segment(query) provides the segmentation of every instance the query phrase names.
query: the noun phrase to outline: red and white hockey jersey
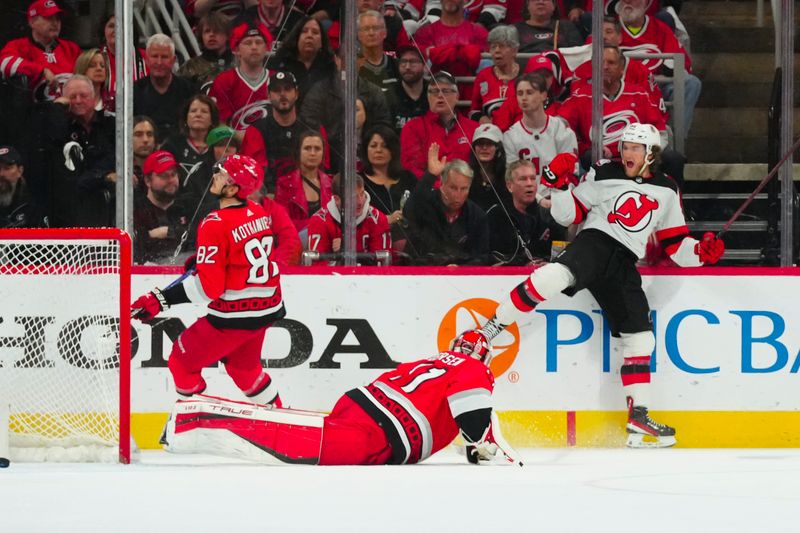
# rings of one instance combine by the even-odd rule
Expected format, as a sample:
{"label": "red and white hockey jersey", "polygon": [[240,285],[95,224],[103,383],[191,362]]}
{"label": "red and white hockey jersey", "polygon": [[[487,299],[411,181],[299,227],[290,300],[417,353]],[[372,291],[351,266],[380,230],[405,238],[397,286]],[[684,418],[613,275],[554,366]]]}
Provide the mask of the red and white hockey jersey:
{"label": "red and white hockey jersey", "polygon": [[[645,53],[680,53],[684,55],[686,71],[691,73],[691,58],[675,36],[672,30],[664,23],[654,17],[646,16],[643,27],[635,34],[626,26],[622,24],[622,39],[619,48],[624,52],[631,51]],[[662,66],[670,70],[674,69],[674,61],[670,59],[649,59],[641,61],[654,73],[660,73]]]}
{"label": "red and white hockey jersey", "polygon": [[503,144],[507,163],[511,163],[520,159],[532,161],[538,176],[543,166],[549,164],[556,155],[569,152],[578,155],[578,145],[575,133],[562,118],[548,116],[545,126],[540,131],[533,131],[526,127],[522,119],[518,121],[503,134]]}
{"label": "red and white hockey jersey", "polygon": [[[521,21],[521,16],[523,4],[526,0],[465,0],[463,8],[467,15],[468,21],[477,22],[481,14],[488,13],[499,23],[510,24]],[[441,0],[429,0],[425,3],[425,12],[426,14],[432,10],[437,10],[442,11]],[[515,14],[519,20],[507,20],[508,14]]]}
{"label": "red and white hockey jersey", "polygon": [[[656,104],[665,114],[666,108],[663,99],[662,91],[655,81],[655,77],[652,71],[648,68],[639,60],[631,58],[627,58],[625,62],[623,77],[623,82],[628,86],[639,86],[645,89],[648,93],[652,102]],[[573,75],[578,79],[573,81],[570,89],[574,92],[581,90],[592,90],[585,85],[592,77],[592,71],[591,58],[576,68]]]}
{"label": "red and white hockey jersey", "polygon": [[219,110],[220,120],[227,123],[234,129],[238,131],[243,131],[255,121],[268,115],[268,108],[269,104],[267,86],[269,71],[265,69],[265,75],[257,86],[252,86],[236,67],[224,71],[216,77],[208,94],[215,100]]}
{"label": "red and white hockey jersey", "polygon": [[[23,75],[29,78],[29,86],[34,96],[37,101],[53,100],[61,95],[61,89],[66,81],[73,75],[75,62],[82,51],[75,42],[57,38],[46,50],[29,36],[8,41],[0,52],[0,76],[7,79],[17,75]],[[58,82],[55,88],[47,86],[42,74],[45,68],[49,69],[55,75]]]}
{"label": "red and white hockey jersey", "polygon": [[578,185],[566,191],[553,190],[551,196],[552,201],[551,214],[558,223],[564,225],[583,223],[581,231],[591,228],[604,232],[625,246],[640,259],[644,257],[650,235],[655,233],[668,255],[680,266],[702,266],[694,246],[699,242],[690,237],[683,213],[677,186],[673,180],[660,172],[649,178],[627,178],[622,163],[605,160],[601,160],[586,174]]}
{"label": "red and white hockey jersey", "polygon": [[183,281],[183,287],[190,302],[208,304],[208,321],[217,328],[257,329],[283,317],[285,313],[282,297],[278,264],[272,260],[274,238],[268,216],[260,205],[250,201],[243,204],[212,211],[200,224],[197,235],[197,273]]}
{"label": "red and white hockey jersey", "polygon": [[[387,217],[369,204],[369,196],[366,192],[367,200],[364,205],[356,220],[356,251],[360,253],[364,252],[391,251],[391,234]],[[341,215],[333,197],[325,207],[316,212],[310,219],[308,225],[308,245],[310,250],[322,253],[332,253],[332,239],[340,239],[342,235],[342,228]]]}
{"label": "red and white hockey jersey", "polygon": [[392,447],[392,464],[418,463],[450,444],[460,431],[455,418],[470,411],[491,408],[491,396],[494,385],[494,379],[488,367],[476,359],[454,352],[444,352],[430,359],[400,364],[396,369],[385,373],[369,385],[352,390],[346,394],[361,407],[383,428]]}
{"label": "red and white hockey jersey", "polygon": [[[603,139],[604,147],[610,151],[612,158],[619,157],[619,142],[623,131],[629,124],[637,122],[654,125],[660,132],[666,132],[666,113],[656,104],[652,102],[646,89],[640,86],[630,86],[623,81],[617,96],[610,98],[604,95],[603,102]],[[578,90],[558,108],[558,115],[566,119],[577,135],[579,154],[584,152],[591,147],[592,107],[592,99],[590,90]]]}
{"label": "red and white hockey jersey", "polygon": [[477,75],[473,84],[472,93],[472,100],[469,113],[469,117],[473,120],[479,120],[481,116],[487,116],[491,117],[496,110],[504,103],[507,98],[516,98],[515,93],[515,80],[500,80],[496,75],[493,67],[488,67],[480,71]]}

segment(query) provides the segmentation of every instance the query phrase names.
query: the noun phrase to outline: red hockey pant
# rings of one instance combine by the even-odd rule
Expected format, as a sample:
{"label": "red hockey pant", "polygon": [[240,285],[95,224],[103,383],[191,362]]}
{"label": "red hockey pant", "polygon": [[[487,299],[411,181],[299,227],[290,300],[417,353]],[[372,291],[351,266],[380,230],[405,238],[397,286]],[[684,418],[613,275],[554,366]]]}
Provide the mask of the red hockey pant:
{"label": "red hockey pant", "polygon": [[385,434],[378,424],[347,396],[342,396],[335,405],[331,414],[325,419],[319,465],[380,465],[389,463],[391,456],[391,449]]}
{"label": "red hockey pant", "polygon": [[178,392],[185,395],[189,395],[202,392],[207,386],[201,374],[202,369],[224,359],[225,369],[236,385],[247,395],[254,391],[250,390],[257,384],[262,373],[261,356],[264,337],[267,327],[255,330],[233,329],[219,329],[210,324],[206,317],[202,317],[184,331],[174,343],[168,362],[168,366],[171,372]]}

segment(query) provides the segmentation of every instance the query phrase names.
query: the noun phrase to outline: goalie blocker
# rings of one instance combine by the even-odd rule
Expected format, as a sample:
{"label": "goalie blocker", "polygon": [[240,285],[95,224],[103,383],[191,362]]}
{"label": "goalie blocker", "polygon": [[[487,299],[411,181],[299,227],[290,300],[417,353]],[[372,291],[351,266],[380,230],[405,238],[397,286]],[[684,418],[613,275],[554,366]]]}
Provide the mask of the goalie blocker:
{"label": "goalie blocker", "polygon": [[348,391],[337,402],[329,416],[319,412],[261,406],[202,395],[177,401],[167,426],[165,449],[173,453],[207,453],[271,464],[367,465],[393,464],[413,464],[424,460],[451,443],[460,432],[468,446],[467,455],[472,463],[492,462],[497,454],[502,462],[522,464],[502,437],[490,404],[494,378],[486,365],[491,356],[488,346],[477,346],[468,340],[433,357],[399,365],[397,369],[384,373],[369,385]]}

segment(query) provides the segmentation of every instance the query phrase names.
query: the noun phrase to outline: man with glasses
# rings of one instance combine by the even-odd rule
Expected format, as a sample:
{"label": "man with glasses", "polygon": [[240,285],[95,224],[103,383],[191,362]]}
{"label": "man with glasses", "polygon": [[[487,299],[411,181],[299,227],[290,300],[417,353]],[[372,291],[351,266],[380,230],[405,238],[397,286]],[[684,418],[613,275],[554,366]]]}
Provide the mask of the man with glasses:
{"label": "man with glasses", "polygon": [[417,177],[421,177],[427,168],[429,146],[435,142],[440,146],[440,156],[448,161],[455,159],[469,160],[471,152],[471,140],[478,123],[456,113],[456,107],[458,100],[458,89],[455,78],[449,72],[441,71],[434,75],[427,90],[429,108],[428,112],[407,122],[401,132],[401,162],[404,168],[414,173]]}
{"label": "man with glasses", "polygon": [[425,62],[421,52],[415,47],[410,45],[397,50],[397,62],[399,79],[387,93],[387,103],[390,107],[390,111],[393,118],[393,128],[399,133],[407,122],[416,117],[424,115],[430,109],[427,96],[428,82],[423,77],[425,70]]}
{"label": "man with glasses", "polygon": [[358,73],[360,77],[369,81],[379,87],[385,92],[392,86],[397,83],[398,77],[397,59],[385,53],[384,42],[386,35],[386,27],[383,16],[378,11],[368,10],[358,15],[358,29],[357,36],[360,49]]}

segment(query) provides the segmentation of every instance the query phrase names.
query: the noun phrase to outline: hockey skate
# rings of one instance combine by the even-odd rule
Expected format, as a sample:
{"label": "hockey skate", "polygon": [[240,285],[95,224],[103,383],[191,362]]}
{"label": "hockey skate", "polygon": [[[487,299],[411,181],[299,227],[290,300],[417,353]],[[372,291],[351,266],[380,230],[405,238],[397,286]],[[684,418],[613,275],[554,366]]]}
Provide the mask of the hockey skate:
{"label": "hockey skate", "polygon": [[628,435],[627,446],[633,448],[657,448],[670,447],[676,445],[675,433],[675,429],[669,426],[656,422],[649,417],[647,408],[643,406],[634,406],[632,397],[627,397],[628,411],[627,431]]}

